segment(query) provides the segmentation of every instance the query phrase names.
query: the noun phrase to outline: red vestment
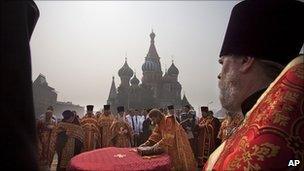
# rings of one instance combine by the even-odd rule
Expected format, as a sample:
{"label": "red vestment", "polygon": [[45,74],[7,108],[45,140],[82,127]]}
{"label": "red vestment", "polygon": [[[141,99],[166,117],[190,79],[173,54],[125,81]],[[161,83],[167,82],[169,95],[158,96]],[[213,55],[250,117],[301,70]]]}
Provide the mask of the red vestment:
{"label": "red vestment", "polygon": [[156,143],[161,147],[165,149],[166,153],[170,155],[173,165],[173,170],[189,171],[194,170],[195,170],[196,166],[196,162],[186,133],[181,125],[177,122],[173,115],[169,116],[166,116],[155,128],[152,134],[149,138],[148,141],[150,141]]}
{"label": "red vestment", "polygon": [[202,117],[200,118],[198,128],[198,139],[197,143],[198,147],[197,156],[198,154],[198,165],[200,166],[204,166],[204,165],[207,160],[209,156],[219,144],[219,141],[217,137],[218,135],[220,124],[219,120],[209,115],[210,116]]}
{"label": "red vestment", "polygon": [[53,157],[55,153],[55,148],[54,144],[53,144],[56,139],[55,126],[56,128],[56,122],[51,119],[48,121],[47,122],[45,118],[42,119],[37,121],[37,125],[38,145],[38,160],[40,169],[45,169],[50,168],[52,161],[53,161]]}
{"label": "red vestment", "polygon": [[[304,147],[304,121],[303,117],[304,101],[304,57],[302,56],[295,59],[289,64],[286,67],[278,77],[268,88],[259,99],[253,108],[247,113],[244,121],[237,131],[220,146],[210,157],[205,167],[206,170],[286,170],[291,169],[288,165],[290,160],[298,160],[303,161]],[[303,164],[301,164],[294,168],[298,170],[304,170]]]}
{"label": "red vestment", "polygon": [[83,135],[85,136],[84,141],[84,151],[90,151],[98,148],[101,146],[100,142],[101,138],[100,137],[100,133],[97,120],[94,115],[90,116],[87,114],[81,119],[80,123],[83,129],[85,134]]}
{"label": "red vestment", "polygon": [[114,118],[110,113],[107,117],[105,114],[102,114],[98,120],[98,125],[100,130],[101,138],[101,147],[109,147],[111,144],[111,136],[112,134],[110,128],[114,120]]}
{"label": "red vestment", "polygon": [[242,113],[238,113],[236,114],[231,116],[227,116],[221,124],[220,130],[218,134],[218,137],[221,141],[222,142],[224,141],[231,136],[232,133],[240,126],[244,119],[244,115]]}
{"label": "red vestment", "polygon": [[112,134],[111,139],[111,144],[115,147],[131,147],[132,137],[132,129],[129,124],[125,121],[117,119],[116,118],[110,128],[111,134]]}

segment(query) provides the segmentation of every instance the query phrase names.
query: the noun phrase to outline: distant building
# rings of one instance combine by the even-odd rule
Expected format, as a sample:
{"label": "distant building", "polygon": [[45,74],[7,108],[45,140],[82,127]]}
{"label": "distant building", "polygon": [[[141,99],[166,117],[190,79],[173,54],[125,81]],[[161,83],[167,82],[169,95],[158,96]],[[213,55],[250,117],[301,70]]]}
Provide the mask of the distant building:
{"label": "distant building", "polygon": [[169,69],[165,71],[164,75],[161,68],[160,58],[156,50],[154,42],[155,35],[153,31],[150,35],[150,47],[148,52],[145,58],[145,62],[142,66],[143,76],[141,80],[142,82],[141,84],[135,73],[133,71],[129,66],[126,58],[124,64],[118,72],[121,82],[117,89],[116,88],[113,76],[112,83],[107,103],[111,105],[111,110],[114,111],[117,106],[122,105],[127,109],[132,108],[138,108],[165,107],[168,105],[175,105],[177,109],[181,107],[185,104],[189,104],[189,103],[185,96],[181,100],[181,91],[182,87],[178,80],[179,70],[175,65],[173,61]]}
{"label": "distant building", "polygon": [[79,115],[79,117],[85,116],[84,115],[84,107],[80,106],[81,105],[76,105],[71,102],[62,102],[58,101],[54,106],[54,115],[58,118],[62,118],[62,115],[60,115],[64,112],[63,111],[67,110],[76,111],[77,115]]}
{"label": "distant building", "polygon": [[57,94],[54,88],[50,87],[47,82],[45,76],[41,74],[39,74],[39,75],[35,81],[33,83],[33,96],[34,102],[35,116],[38,117],[42,114],[45,113],[48,106],[53,106],[56,104],[57,100]]}
{"label": "distant building", "polygon": [[45,113],[48,106],[53,106],[54,110],[54,113],[57,118],[62,118],[61,113],[65,110],[75,110],[80,117],[84,114],[84,107],[77,105],[72,104],[72,102],[61,102],[57,101],[57,94],[54,88],[50,87],[47,82],[45,76],[41,74],[40,73],[38,77],[37,78],[33,83],[33,95],[34,103],[35,115],[38,119],[40,115]]}

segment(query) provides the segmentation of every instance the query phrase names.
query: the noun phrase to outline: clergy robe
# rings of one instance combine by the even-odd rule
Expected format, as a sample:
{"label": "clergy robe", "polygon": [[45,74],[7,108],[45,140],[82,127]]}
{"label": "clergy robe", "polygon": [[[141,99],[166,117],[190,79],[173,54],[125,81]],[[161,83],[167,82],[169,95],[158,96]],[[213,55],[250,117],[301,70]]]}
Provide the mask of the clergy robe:
{"label": "clergy robe", "polygon": [[31,59],[30,46],[30,39],[39,16],[39,11],[34,1],[31,0],[27,1],[1,1],[1,74],[1,105],[1,127],[2,131],[1,135],[4,139],[2,146],[6,149],[10,149],[14,150],[4,153],[4,157],[1,161],[1,170],[29,170],[34,171],[38,170],[37,157],[37,139],[33,100],[32,87]]}
{"label": "clergy robe", "polygon": [[100,143],[101,138],[100,137],[100,131],[98,125],[98,123],[96,117],[92,114],[86,114],[81,120],[80,122],[83,129],[85,133],[84,144],[84,151],[90,151],[99,148],[101,144]]}
{"label": "clergy robe", "polygon": [[98,120],[98,124],[101,136],[101,147],[109,147],[111,144],[111,132],[110,128],[114,120],[114,118],[110,113],[107,117],[105,114],[102,114]]}
{"label": "clergy robe", "polygon": [[188,171],[195,170],[196,166],[196,162],[186,133],[182,126],[178,123],[174,117],[175,116],[169,115],[171,116],[165,116],[162,120],[155,128],[152,134],[149,138],[148,141],[158,145],[159,146],[165,149],[166,153],[170,155],[172,162],[173,166],[172,170],[179,170],[184,171],[184,170]]}
{"label": "clergy robe", "polygon": [[[205,166],[205,170],[287,170],[292,168],[288,165],[291,159],[303,159],[303,152],[304,132],[303,107],[304,109],[304,79],[303,75],[304,71],[304,56],[301,56],[290,62],[276,79],[267,89],[258,100],[251,110],[247,113],[241,126],[237,129],[235,133],[220,145],[213,153]],[[303,163],[293,168],[299,170],[304,170]]]}
{"label": "clergy robe", "polygon": [[208,159],[209,156],[215,149],[219,144],[218,134],[220,126],[220,123],[218,119],[210,115],[208,115],[200,118],[198,126],[198,137],[197,144],[198,149],[197,154],[198,162],[198,166],[202,167]]}
{"label": "clergy robe", "polygon": [[56,138],[55,128],[56,126],[56,121],[53,117],[48,120],[47,121],[44,114],[43,117],[38,120],[37,123],[38,146],[38,160],[39,168],[42,170],[48,170],[51,166],[52,160],[53,162],[53,157],[55,153],[55,148],[54,144],[52,144]]}
{"label": "clergy robe", "polygon": [[56,130],[57,134],[56,147],[56,151],[58,155],[58,158],[57,171],[65,171],[68,164],[71,158],[76,155],[81,153],[82,149],[83,149],[84,135],[84,131],[81,126],[75,123],[64,122],[60,122],[57,127]]}
{"label": "clergy robe", "polygon": [[132,129],[128,123],[122,119],[115,119],[113,123],[110,128],[111,136],[111,144],[115,147],[131,147],[132,137]]}
{"label": "clergy robe", "polygon": [[244,118],[244,115],[241,113],[237,113],[237,114],[230,116],[226,116],[226,117],[221,124],[220,130],[218,136],[218,137],[221,141],[221,142],[225,141],[228,137],[232,135],[232,134],[241,124]]}

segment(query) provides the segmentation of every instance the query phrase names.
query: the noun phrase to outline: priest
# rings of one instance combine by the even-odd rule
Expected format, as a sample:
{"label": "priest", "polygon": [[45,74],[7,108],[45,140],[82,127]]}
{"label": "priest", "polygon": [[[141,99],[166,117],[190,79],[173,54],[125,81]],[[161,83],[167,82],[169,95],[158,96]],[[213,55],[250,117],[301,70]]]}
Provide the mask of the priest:
{"label": "priest", "polygon": [[56,138],[55,128],[57,124],[56,120],[53,116],[53,107],[49,106],[45,114],[43,114],[37,122],[37,126],[38,144],[38,163],[41,170],[46,170],[50,169],[54,154],[55,154],[55,148],[54,146],[51,142],[55,140]]}
{"label": "priest", "polygon": [[209,157],[209,155],[216,149],[219,144],[218,134],[220,126],[220,124],[219,120],[212,115],[207,106],[202,106],[201,109],[202,116],[199,121],[198,124],[198,138],[197,142],[198,148],[197,156],[198,160],[198,166],[200,167],[204,166],[204,165]]}
{"label": "priest", "polygon": [[[206,170],[286,170],[291,169],[288,165],[290,160],[303,159],[303,145],[304,139],[303,135],[304,127],[303,113],[304,81],[303,75],[304,71],[303,56],[299,56],[299,52],[303,46],[304,38],[303,30],[304,24],[301,22],[304,17],[304,3],[296,0],[246,0],[239,3],[233,8],[220,54],[219,62],[222,64],[222,70],[219,76],[220,100],[223,107],[232,113],[236,113],[241,108],[245,118],[241,126],[233,132],[231,136],[218,147],[209,158],[205,167]],[[297,170],[303,170],[304,165],[299,164]]]}
{"label": "priest", "polygon": [[84,136],[84,132],[77,117],[72,111],[68,110],[67,110],[62,113],[63,118],[56,128],[57,135],[56,144],[56,151],[58,155],[58,158],[57,171],[65,171],[69,162],[72,157],[78,154],[83,150]]}
{"label": "priest", "polygon": [[185,170],[190,171],[195,170],[196,166],[196,162],[189,142],[186,133],[183,128],[176,120],[173,115],[166,116],[157,109],[154,109],[149,112],[149,117],[156,126],[152,134],[146,142],[139,147],[143,147],[148,146],[152,147],[152,151],[159,148],[163,149],[165,152],[169,154],[172,160],[172,166],[173,166],[172,170]]}
{"label": "priest", "polygon": [[96,149],[100,147],[100,133],[97,120],[95,116],[94,115],[93,110],[94,106],[92,105],[87,105],[86,108],[87,108],[87,112],[83,118],[81,120],[81,125],[85,133],[84,146],[84,151],[90,151]]}
{"label": "priest", "polygon": [[118,106],[117,109],[118,114],[117,115],[113,123],[110,128],[111,136],[111,144],[115,147],[131,147],[132,137],[132,129],[128,122],[127,123],[126,117],[124,111],[124,106]]}
{"label": "priest", "polygon": [[112,135],[110,128],[114,120],[114,118],[112,114],[111,113],[110,109],[110,105],[104,105],[104,109],[103,112],[98,120],[98,124],[101,136],[101,147],[109,147],[111,144],[111,133]]}

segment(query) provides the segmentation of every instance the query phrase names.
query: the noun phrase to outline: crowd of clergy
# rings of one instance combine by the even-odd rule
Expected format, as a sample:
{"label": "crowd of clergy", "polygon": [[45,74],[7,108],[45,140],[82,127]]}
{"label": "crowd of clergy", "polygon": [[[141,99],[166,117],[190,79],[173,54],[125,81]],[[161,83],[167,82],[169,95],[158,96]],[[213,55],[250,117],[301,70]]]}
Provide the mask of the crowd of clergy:
{"label": "crowd of clergy", "polygon": [[[207,160],[209,156],[214,150],[229,134],[233,128],[237,127],[242,120],[240,119],[238,123],[233,119],[234,122],[230,122],[231,118],[226,119],[221,123],[205,105],[201,107],[202,118],[198,118],[192,107],[188,105],[184,106],[183,109],[174,109],[173,105],[167,106],[167,108],[151,109],[133,109],[125,110],[124,106],[117,107],[117,112],[111,114],[110,105],[105,105],[102,111],[93,112],[94,105],[86,105],[87,110],[85,114],[81,119],[75,111],[66,110],[62,114],[63,119],[59,122],[53,114],[54,111],[52,106],[48,107],[45,113],[41,115],[37,122],[39,155],[38,157],[41,170],[49,170],[53,161],[56,152],[58,157],[57,170],[65,170],[71,158],[80,153],[106,147],[133,147],[144,146],[154,137],[150,135],[160,126],[160,121],[153,120],[153,113],[158,112],[162,118],[171,118],[171,122],[177,125],[176,129],[180,128],[182,139],[187,142],[182,144],[188,144],[188,159],[192,159],[192,167],[202,167]],[[163,138],[161,136],[158,140],[154,140],[154,145]],[[178,136],[174,130],[172,136]],[[175,150],[182,147],[175,145]],[[167,128],[170,124],[166,123]],[[165,148],[169,145],[164,145]],[[176,159],[176,156],[171,157]]]}

